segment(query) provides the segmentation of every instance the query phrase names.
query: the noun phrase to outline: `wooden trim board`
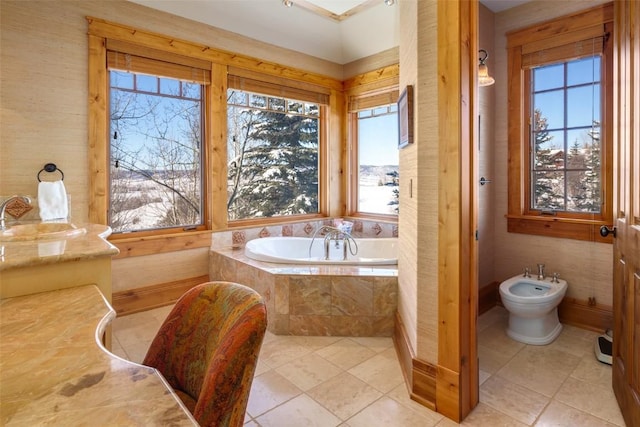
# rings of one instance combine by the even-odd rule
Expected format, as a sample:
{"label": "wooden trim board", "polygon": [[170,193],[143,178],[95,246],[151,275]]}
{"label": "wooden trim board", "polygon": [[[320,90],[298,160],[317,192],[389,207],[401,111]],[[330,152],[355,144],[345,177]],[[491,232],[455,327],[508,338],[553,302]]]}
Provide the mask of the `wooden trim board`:
{"label": "wooden trim board", "polygon": [[494,281],[480,288],[478,294],[478,315],[481,315],[497,305],[500,299],[499,294],[499,290],[500,282]]}
{"label": "wooden trim board", "polygon": [[193,287],[201,283],[209,282],[209,275],[203,275],[186,279],[158,284],[130,290],[117,292],[113,293],[112,300],[112,306],[116,311],[118,316],[122,316],[152,309],[168,305],[175,303],[180,296]]}

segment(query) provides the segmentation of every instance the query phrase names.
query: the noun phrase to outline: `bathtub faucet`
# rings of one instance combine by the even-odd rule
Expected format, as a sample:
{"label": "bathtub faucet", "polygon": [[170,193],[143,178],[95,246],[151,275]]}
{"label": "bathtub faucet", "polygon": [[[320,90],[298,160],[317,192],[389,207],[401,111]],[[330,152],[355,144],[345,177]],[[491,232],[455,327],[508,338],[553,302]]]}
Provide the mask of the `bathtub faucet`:
{"label": "bathtub faucet", "polygon": [[309,258],[311,258],[311,251],[316,235],[323,230],[327,232],[324,238],[324,259],[329,260],[331,241],[335,241],[336,248],[339,248],[339,241],[343,241],[343,261],[347,260],[347,248],[352,255],[356,255],[358,250],[357,244],[354,238],[348,233],[338,228],[331,226],[325,225],[316,230],[313,236],[309,249]]}

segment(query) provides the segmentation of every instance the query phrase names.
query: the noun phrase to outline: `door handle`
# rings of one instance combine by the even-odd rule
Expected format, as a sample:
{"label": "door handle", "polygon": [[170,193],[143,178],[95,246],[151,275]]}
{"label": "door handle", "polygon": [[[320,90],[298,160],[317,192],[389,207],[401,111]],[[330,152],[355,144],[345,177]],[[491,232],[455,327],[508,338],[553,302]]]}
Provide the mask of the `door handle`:
{"label": "door handle", "polygon": [[603,237],[607,237],[610,233],[613,234],[614,239],[616,236],[616,227],[614,226],[610,228],[605,225],[602,225],[600,228],[600,235]]}
{"label": "door handle", "polygon": [[486,177],[481,177],[479,183],[480,181],[480,185],[483,186],[488,183],[491,183],[492,181],[485,178]]}

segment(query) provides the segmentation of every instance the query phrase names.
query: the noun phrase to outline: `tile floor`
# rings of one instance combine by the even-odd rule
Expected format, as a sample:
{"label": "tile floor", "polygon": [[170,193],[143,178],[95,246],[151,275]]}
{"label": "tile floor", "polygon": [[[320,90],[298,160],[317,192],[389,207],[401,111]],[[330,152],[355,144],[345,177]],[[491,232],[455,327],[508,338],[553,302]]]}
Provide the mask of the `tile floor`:
{"label": "tile floor", "polygon": [[[274,335],[266,333],[248,405],[245,425],[249,427],[314,427],[319,426],[364,427],[385,426],[448,427],[457,424],[409,399],[391,338],[307,337]],[[479,318],[478,333],[480,368],[480,403],[461,425],[468,426],[625,426],[611,388],[611,368],[597,361],[592,354],[596,333],[565,325],[559,339],[547,346],[530,346],[509,339],[504,332],[508,315],[502,307],[496,307]],[[136,362],[141,361],[154,335],[170,308],[163,308],[118,318],[113,323],[113,353]]]}

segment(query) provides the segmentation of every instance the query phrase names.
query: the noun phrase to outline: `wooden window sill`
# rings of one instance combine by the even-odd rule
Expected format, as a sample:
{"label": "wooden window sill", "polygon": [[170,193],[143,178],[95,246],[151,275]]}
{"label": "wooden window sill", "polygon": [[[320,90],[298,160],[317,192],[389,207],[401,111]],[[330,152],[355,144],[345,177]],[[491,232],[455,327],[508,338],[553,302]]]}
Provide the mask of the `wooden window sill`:
{"label": "wooden window sill", "polygon": [[507,231],[511,233],[517,233],[586,241],[612,244],[613,240],[612,236],[602,237],[599,231],[601,226],[606,224],[602,221],[583,220],[579,219],[552,217],[507,215]]}

